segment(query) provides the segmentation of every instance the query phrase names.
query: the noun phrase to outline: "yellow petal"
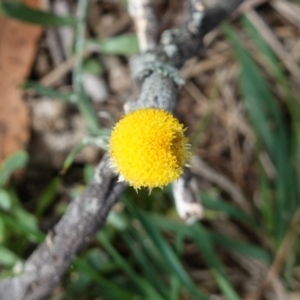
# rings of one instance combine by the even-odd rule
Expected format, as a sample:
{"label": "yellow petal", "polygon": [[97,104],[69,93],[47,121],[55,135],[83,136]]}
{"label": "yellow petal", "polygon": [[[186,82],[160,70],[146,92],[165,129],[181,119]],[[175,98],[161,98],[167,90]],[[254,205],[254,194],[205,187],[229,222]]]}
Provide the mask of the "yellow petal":
{"label": "yellow petal", "polygon": [[135,188],[146,187],[151,188],[164,186],[178,178],[182,174],[183,169],[191,155],[184,133],[185,129],[173,115],[161,109],[146,108],[137,110],[124,116],[115,126],[111,136],[109,147],[109,151],[113,167],[117,173],[127,181]]}

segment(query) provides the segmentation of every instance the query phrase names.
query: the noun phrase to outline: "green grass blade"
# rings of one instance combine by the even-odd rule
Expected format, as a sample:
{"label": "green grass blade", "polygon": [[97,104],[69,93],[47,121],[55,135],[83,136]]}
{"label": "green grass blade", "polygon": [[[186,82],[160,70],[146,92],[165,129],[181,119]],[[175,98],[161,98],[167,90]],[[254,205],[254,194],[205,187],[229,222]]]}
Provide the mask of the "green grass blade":
{"label": "green grass blade", "polygon": [[20,258],[14,253],[10,250],[5,247],[1,246],[0,247],[0,265],[7,267],[13,267],[14,264],[18,261],[20,261]]}
{"label": "green grass blade", "polygon": [[[85,260],[78,258],[71,264],[73,264],[78,271],[78,272],[87,274],[90,278],[98,284],[104,289],[106,290],[105,294],[113,299],[121,299],[119,300],[128,299],[135,299],[136,295],[131,293],[128,291],[122,288],[118,285],[107,279],[102,276],[88,264]],[[107,294],[108,290],[110,292]],[[100,295],[103,296],[105,295]]]}
{"label": "green grass blade", "polygon": [[220,288],[223,292],[227,299],[234,300],[240,300],[240,297],[236,293],[231,285],[228,281],[222,267],[221,263],[218,258],[217,254],[215,252],[211,241],[208,234],[204,228],[201,224],[192,225],[190,229],[193,234],[193,238],[207,263],[210,267]]}
{"label": "green grass blade", "polygon": [[82,0],[78,2],[76,16],[77,14],[76,31],[75,35],[76,37],[74,44],[74,53],[76,58],[72,74],[72,81],[74,93],[73,97],[82,116],[85,120],[89,133],[93,136],[97,136],[101,130],[101,127],[98,116],[92,104],[91,100],[88,96],[84,89],[83,85],[82,76],[82,72],[84,57],[84,50],[86,42],[85,36],[86,30],[87,12],[89,4],[89,0]]}
{"label": "green grass blade", "polygon": [[97,39],[87,41],[87,48],[90,49],[96,49],[102,53],[102,54],[115,55],[131,55],[135,54],[139,52],[139,48],[137,38],[135,34],[123,34],[125,35],[121,35],[114,37],[99,40],[95,40]]}
{"label": "green grass blade", "polygon": [[72,93],[66,92],[62,92],[55,89],[50,88],[33,81],[28,81],[21,86],[25,89],[33,90],[36,94],[44,96],[57,100],[61,100],[67,102],[74,102]]}
{"label": "green grass blade", "polygon": [[[270,262],[271,258],[269,253],[263,249],[250,243],[239,240],[233,239],[229,237],[212,232],[208,232],[209,237],[212,243],[231,251],[231,250],[236,251],[242,254],[242,255],[246,255],[266,262]],[[194,235],[191,231],[189,226],[184,224],[169,220],[156,214],[150,214],[151,220],[154,223],[162,230],[167,230],[165,231],[172,232],[175,236],[183,234],[185,238],[194,239]]]}
{"label": "green grass blade", "polygon": [[[300,108],[297,102],[297,95],[293,95],[293,88],[283,67],[281,62],[278,59],[275,54],[269,46],[262,37],[260,33],[245,15],[242,20],[245,28],[253,40],[259,50],[267,65],[269,71],[272,75],[277,84],[282,92],[281,98],[283,102],[287,104],[287,107],[292,120],[291,125],[290,142],[291,146],[290,161],[296,161],[299,154],[299,145],[298,141],[300,133]],[[291,204],[291,210],[295,209],[300,203],[297,200],[297,196],[300,192],[299,189],[300,185],[294,182],[290,186],[291,194],[294,193],[290,200]],[[285,173],[289,173],[287,169]]]}
{"label": "green grass blade", "polygon": [[236,293],[233,288],[228,282],[224,276],[219,272],[214,269],[212,269],[212,272],[217,281],[220,288],[223,292],[226,297],[226,299],[235,300],[241,299]]}
{"label": "green grass blade", "polygon": [[132,203],[130,205],[130,201],[127,201],[127,205],[130,210],[139,220],[150,238],[165,261],[173,271],[174,275],[176,275],[181,282],[189,291],[193,296],[200,300],[204,300],[208,299],[207,296],[202,293],[195,285],[185,270],[172,249],[160,233],[155,225],[147,215],[138,209],[134,207]]}
{"label": "green grass blade", "polygon": [[65,17],[57,16],[53,14],[39,10],[31,8],[21,3],[10,1],[12,2],[6,1],[0,3],[0,13],[8,17],[10,17],[20,21],[26,22],[39,25],[46,27],[59,26],[76,26],[76,19],[72,17]]}
{"label": "green grass blade", "polygon": [[290,134],[287,128],[276,100],[271,92],[267,83],[256,64],[247,51],[242,45],[232,29],[228,25],[224,29],[232,44],[236,53],[237,59],[241,65],[241,69],[239,78],[246,106],[254,128],[255,128],[261,144],[265,146],[275,167],[277,174],[275,188],[276,201],[274,207],[274,214],[276,221],[274,229],[278,247],[283,237],[287,227],[287,221],[292,215],[299,201],[297,197],[297,186],[295,170],[291,163],[290,157],[291,145],[289,138]]}
{"label": "green grass blade", "polygon": [[[12,207],[12,202],[9,194],[5,189],[1,189],[0,187],[0,209],[4,211],[10,211]],[[0,241],[1,243],[1,238]]]}
{"label": "green grass blade", "polygon": [[171,300],[179,300],[180,298],[181,283],[179,279],[175,276],[171,276],[171,290],[169,298]]}
{"label": "green grass blade", "polygon": [[168,300],[168,290],[169,288],[164,281],[162,274],[158,273],[154,268],[153,262],[149,260],[145,253],[140,245],[138,245],[138,241],[142,241],[142,237],[138,238],[134,238],[126,231],[122,233],[122,237],[125,242],[131,251],[135,258],[139,264],[144,275],[148,280],[148,281],[161,295],[164,299]]}
{"label": "green grass blade", "polygon": [[270,263],[272,260],[271,255],[267,252],[261,248],[250,243],[235,239],[216,233],[212,232],[209,235],[209,236],[212,242],[217,245],[229,250],[230,251],[235,251],[245,256],[248,256],[259,260],[265,262]]}
{"label": "green grass blade", "polygon": [[74,161],[76,157],[87,145],[87,144],[84,139],[83,141],[74,147],[67,156],[63,163],[62,169],[62,173],[65,173],[70,167]]}
{"label": "green grass blade", "polygon": [[0,166],[0,187],[4,186],[12,174],[14,172],[19,169],[24,168],[27,163],[29,158],[27,153],[23,151],[19,151],[14,153],[4,160]]}
{"label": "green grass blade", "polygon": [[45,189],[43,191],[39,198],[36,209],[35,214],[36,217],[38,218],[43,215],[43,214],[51,205],[54,201],[57,195],[59,187],[61,186],[62,182],[62,178],[60,177],[54,177],[56,178],[52,179]]}
{"label": "green grass blade", "polygon": [[220,199],[216,199],[207,194],[201,194],[202,204],[203,202],[204,207],[210,209],[223,212],[227,214],[229,216],[235,219],[252,226],[254,227],[258,227],[259,226],[255,220],[250,216],[238,208],[231,204],[226,202],[225,201]]}
{"label": "green grass blade", "polygon": [[149,283],[139,276],[136,273],[128,262],[120,255],[109,241],[105,235],[105,234],[101,232],[96,235],[97,239],[106,250],[111,256],[114,260],[126,273],[140,290],[144,295],[150,299],[164,300],[153,288]]}

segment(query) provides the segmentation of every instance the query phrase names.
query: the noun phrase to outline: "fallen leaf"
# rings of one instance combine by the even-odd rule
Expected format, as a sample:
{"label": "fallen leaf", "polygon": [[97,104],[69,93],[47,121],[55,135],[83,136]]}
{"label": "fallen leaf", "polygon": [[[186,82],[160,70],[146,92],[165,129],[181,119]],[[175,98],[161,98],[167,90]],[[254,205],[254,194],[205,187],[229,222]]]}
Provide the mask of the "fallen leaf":
{"label": "fallen leaf", "polygon": [[[29,138],[29,116],[28,109],[22,98],[23,93],[19,86],[22,84],[30,72],[37,48],[37,42],[42,32],[42,28],[38,26],[10,19],[0,15],[0,106],[0,163],[11,154],[25,147]],[[40,8],[41,5],[40,0],[22,0],[23,3],[34,8]]]}

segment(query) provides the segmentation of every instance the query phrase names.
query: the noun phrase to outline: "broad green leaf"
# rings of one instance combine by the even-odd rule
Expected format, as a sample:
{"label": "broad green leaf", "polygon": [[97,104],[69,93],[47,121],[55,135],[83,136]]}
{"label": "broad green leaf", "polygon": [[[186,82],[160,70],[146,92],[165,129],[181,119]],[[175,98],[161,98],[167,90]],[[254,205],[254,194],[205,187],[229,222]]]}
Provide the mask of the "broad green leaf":
{"label": "broad green leaf", "polygon": [[135,54],[139,52],[139,48],[137,38],[135,34],[125,34],[123,35],[117,36],[109,38],[99,40],[95,40],[97,39],[87,41],[87,47],[90,49],[96,49],[102,53],[104,54],[117,55],[130,55]]}
{"label": "broad green leaf", "polygon": [[59,16],[43,11],[31,8],[23,4],[18,2],[9,1],[0,2],[0,13],[8,17],[13,18],[17,20],[47,27],[58,26],[76,26],[76,19],[72,17],[63,17]]}
{"label": "broad green leaf", "polygon": [[0,167],[0,187],[4,186],[14,171],[15,171],[24,167],[27,163],[29,158],[27,153],[23,151],[19,151],[14,153],[5,160]]}
{"label": "broad green leaf", "polygon": [[0,246],[0,265],[2,265],[6,267],[12,267],[16,262],[20,260],[20,258],[10,250],[2,246]]}
{"label": "broad green leaf", "polygon": [[104,68],[103,66],[98,59],[92,58],[88,58],[84,60],[82,68],[82,71],[85,73],[91,74],[98,75],[104,72]]}
{"label": "broad green leaf", "polygon": [[0,209],[4,210],[5,211],[9,211],[11,209],[12,205],[12,201],[11,201],[9,193],[5,190],[0,188]]}
{"label": "broad green leaf", "polygon": [[5,243],[6,236],[7,232],[4,220],[0,218],[0,245]]}
{"label": "broad green leaf", "polygon": [[39,229],[38,226],[37,222],[36,217],[20,207],[16,207],[15,209],[14,207],[13,213],[15,220],[16,225],[17,225],[22,228],[28,232],[28,237],[29,237],[34,240],[37,238],[40,239],[43,235]]}
{"label": "broad green leaf", "polygon": [[38,226],[37,220],[35,216],[29,212],[24,209],[21,203],[15,190],[11,189],[8,189],[9,194],[12,202],[12,206],[11,210],[9,214],[5,213],[0,214],[0,218],[4,220],[7,226],[19,233],[20,233],[29,240],[34,242],[38,241],[42,241],[44,238],[44,233],[41,232]]}
{"label": "broad green leaf", "polygon": [[7,214],[0,214],[0,217],[10,230],[15,232],[20,235],[21,235],[30,241],[35,242],[42,242],[44,238],[44,234],[37,229],[36,226],[32,226],[28,221],[23,222],[19,220],[20,215],[19,213],[17,217],[15,216],[11,216]]}

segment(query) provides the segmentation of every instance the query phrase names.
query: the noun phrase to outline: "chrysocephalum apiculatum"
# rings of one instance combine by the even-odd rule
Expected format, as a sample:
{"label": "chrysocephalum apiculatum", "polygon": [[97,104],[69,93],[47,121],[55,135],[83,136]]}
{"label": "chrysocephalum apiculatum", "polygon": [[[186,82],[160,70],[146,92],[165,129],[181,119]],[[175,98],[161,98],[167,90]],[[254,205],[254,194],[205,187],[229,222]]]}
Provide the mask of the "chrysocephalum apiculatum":
{"label": "chrysocephalum apiculatum", "polygon": [[187,138],[184,135],[185,128],[173,115],[168,112],[161,109],[147,108],[136,110],[124,116],[115,126],[112,132],[109,145],[109,151],[112,167],[119,175],[121,180],[125,180],[136,189],[147,186],[150,190],[155,187],[162,187],[177,179],[183,173],[183,169],[191,155],[190,149]]}

